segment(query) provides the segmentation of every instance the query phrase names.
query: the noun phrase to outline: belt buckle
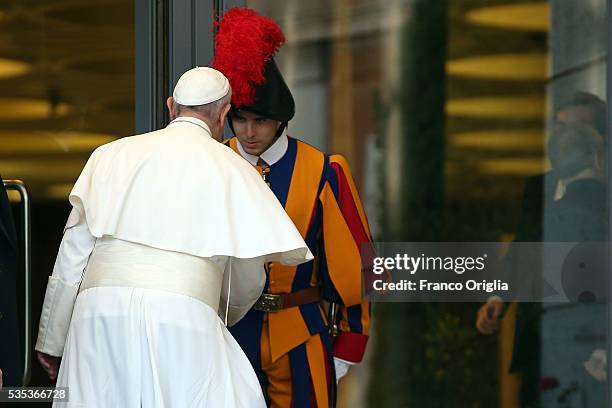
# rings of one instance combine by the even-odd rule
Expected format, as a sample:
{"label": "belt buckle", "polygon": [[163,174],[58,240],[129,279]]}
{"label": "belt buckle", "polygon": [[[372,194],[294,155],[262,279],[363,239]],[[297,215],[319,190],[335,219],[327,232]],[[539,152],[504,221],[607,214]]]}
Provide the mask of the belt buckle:
{"label": "belt buckle", "polygon": [[282,309],[283,299],[281,295],[264,293],[258,299],[254,306],[254,309],[262,312],[275,313]]}

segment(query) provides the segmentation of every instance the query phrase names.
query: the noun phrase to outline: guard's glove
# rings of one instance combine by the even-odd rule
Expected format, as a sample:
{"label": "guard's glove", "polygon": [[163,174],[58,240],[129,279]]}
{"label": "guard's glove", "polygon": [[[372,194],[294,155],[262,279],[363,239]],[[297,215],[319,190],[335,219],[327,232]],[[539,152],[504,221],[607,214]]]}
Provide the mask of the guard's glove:
{"label": "guard's glove", "polygon": [[343,377],[346,375],[349,369],[349,368],[354,364],[347,361],[334,357],[334,361],[336,376],[336,382],[337,382]]}

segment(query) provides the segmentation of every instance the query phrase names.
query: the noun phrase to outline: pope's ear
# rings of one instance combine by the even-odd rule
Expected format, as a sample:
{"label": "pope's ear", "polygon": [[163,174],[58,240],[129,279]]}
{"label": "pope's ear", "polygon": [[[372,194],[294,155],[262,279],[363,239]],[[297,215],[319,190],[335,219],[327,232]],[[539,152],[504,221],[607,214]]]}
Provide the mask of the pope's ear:
{"label": "pope's ear", "polygon": [[176,119],[176,113],[174,110],[174,100],[172,96],[171,96],[167,98],[166,104],[169,114],[170,120],[172,120]]}
{"label": "pope's ear", "polygon": [[223,125],[226,119],[228,114],[231,107],[231,106],[228,102],[222,109],[220,120],[221,124]]}

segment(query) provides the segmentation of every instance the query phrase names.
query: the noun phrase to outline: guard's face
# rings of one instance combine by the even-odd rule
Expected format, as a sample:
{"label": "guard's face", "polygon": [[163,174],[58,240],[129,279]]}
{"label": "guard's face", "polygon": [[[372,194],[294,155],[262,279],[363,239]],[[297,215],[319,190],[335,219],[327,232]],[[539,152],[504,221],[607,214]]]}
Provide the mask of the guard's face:
{"label": "guard's face", "polygon": [[243,148],[248,153],[257,156],[259,156],[271,146],[275,140],[276,133],[281,123],[278,121],[270,119],[252,112],[244,111],[240,111],[232,113],[232,123],[235,134]]}

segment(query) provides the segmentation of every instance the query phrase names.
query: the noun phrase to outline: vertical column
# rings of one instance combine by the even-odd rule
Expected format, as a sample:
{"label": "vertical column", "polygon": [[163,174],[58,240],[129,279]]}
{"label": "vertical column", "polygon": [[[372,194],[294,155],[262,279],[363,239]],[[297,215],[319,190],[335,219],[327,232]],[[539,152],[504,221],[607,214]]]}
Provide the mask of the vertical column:
{"label": "vertical column", "polygon": [[[397,10],[407,17],[399,21],[397,31],[392,37],[394,51],[389,54],[389,99],[385,107],[387,118],[385,125],[384,150],[386,164],[384,168],[382,238],[386,241],[439,241],[442,233],[444,173],[444,133],[445,75],[448,2],[444,0],[434,2],[427,0],[412,0]],[[439,406],[447,397],[452,379],[440,378],[432,370],[425,333],[436,333],[440,314],[438,305],[426,303],[380,303],[375,306],[375,330],[376,346],[372,366],[372,379],[369,398],[371,404],[386,406]]]}
{"label": "vertical column", "polygon": [[331,91],[329,96],[331,103],[330,129],[329,136],[331,152],[343,154],[355,170],[353,111],[353,65],[350,27],[351,23],[351,0],[341,0],[334,3],[335,12],[334,31],[335,35],[332,42],[331,69]]}
{"label": "vertical column", "polygon": [[[590,93],[609,102],[609,77],[610,67],[607,62],[610,37],[610,17],[607,12],[608,0],[551,0],[551,29],[550,36],[551,68],[548,93],[550,102],[549,123],[553,122],[557,109],[572,100],[577,92]],[[587,395],[590,406],[610,406],[609,388],[598,382],[585,370],[575,370],[575,365],[588,359],[596,349],[610,347],[610,334],[602,328],[610,325],[609,297],[608,304],[595,304],[590,306],[583,304],[570,304],[566,309],[558,311],[544,303],[540,326],[540,375],[552,373],[559,382],[561,391],[571,383],[577,391],[567,392],[565,399],[568,405],[579,405]],[[557,237],[555,233],[555,223],[543,223],[544,241],[554,241]],[[553,393],[543,393],[539,399],[543,407],[556,402]],[[554,212],[554,200],[546,196],[544,212]],[[589,200],[594,200],[593,196],[585,196]],[[598,120],[593,117],[596,129]],[[582,231],[589,228],[581,225]],[[610,192],[608,179],[608,197]],[[607,155],[608,164],[611,156]],[[561,352],[564,358],[560,359]]]}
{"label": "vertical column", "polygon": [[170,0],[169,13],[169,90],[173,88],[181,74],[187,70],[197,66],[208,66],[212,62],[213,52],[213,30],[214,18],[217,9],[215,0]]}
{"label": "vertical column", "polygon": [[136,133],[142,133],[161,127],[164,117],[163,100],[167,93],[165,77],[166,77],[166,59],[167,53],[166,34],[167,8],[165,1],[135,0],[134,4],[135,10],[135,115]]}
{"label": "vertical column", "polygon": [[551,21],[550,42],[551,64],[551,87],[552,107],[556,108],[572,97],[576,91],[589,92],[605,99],[606,82],[607,30],[608,21],[605,13],[607,0],[574,1],[558,0],[551,0]]}
{"label": "vertical column", "polygon": [[[436,241],[440,238],[442,223],[444,179],[445,91],[446,36],[447,2],[441,1],[434,4],[426,1],[413,0],[410,17],[398,27],[395,57],[389,63],[398,65],[390,68],[389,99],[386,107],[387,115],[384,145],[385,160],[390,164],[385,167],[385,210],[387,214],[383,228],[385,239],[403,241]],[[387,201],[387,190],[394,201]]]}

